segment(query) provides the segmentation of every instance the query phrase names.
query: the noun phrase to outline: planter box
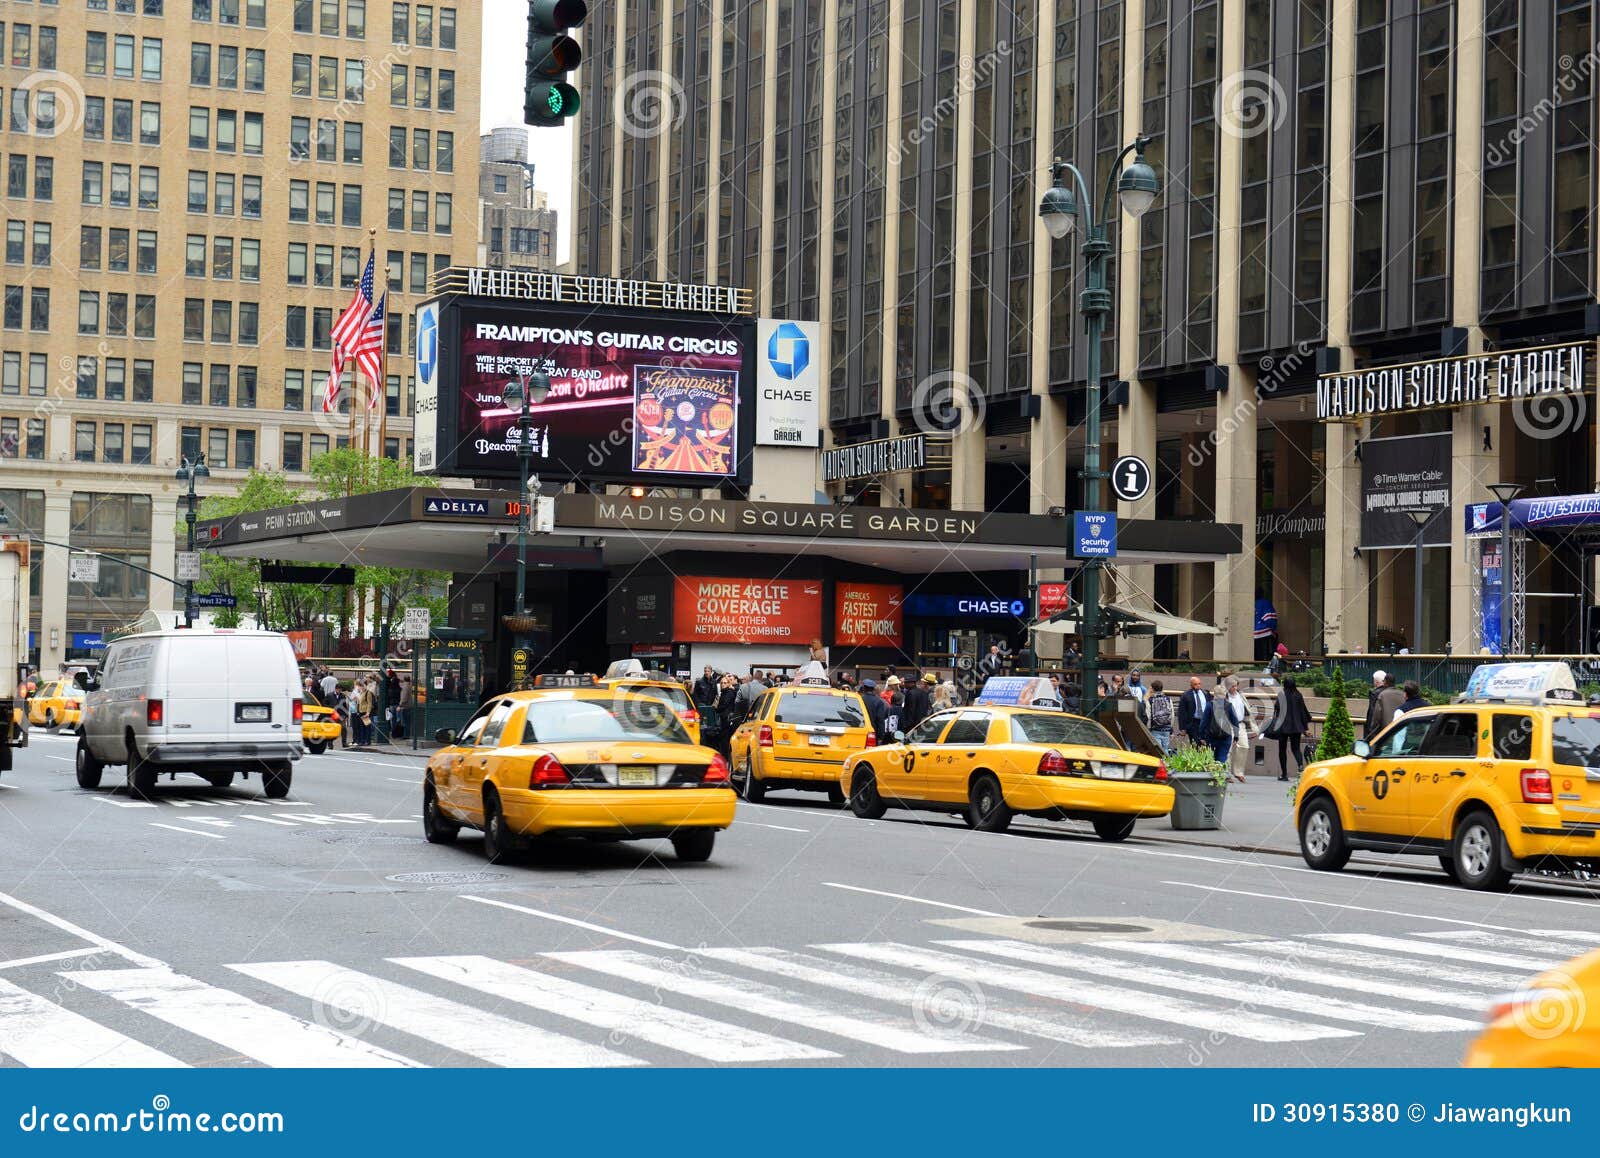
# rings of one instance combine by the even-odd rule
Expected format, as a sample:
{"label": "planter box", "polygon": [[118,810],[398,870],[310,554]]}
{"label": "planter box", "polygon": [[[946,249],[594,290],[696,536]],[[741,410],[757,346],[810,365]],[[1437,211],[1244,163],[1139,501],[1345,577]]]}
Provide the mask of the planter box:
{"label": "planter box", "polygon": [[1204,773],[1174,773],[1169,777],[1175,791],[1174,807],[1170,817],[1171,827],[1177,830],[1214,830],[1220,828],[1226,786],[1214,784],[1210,776]]}

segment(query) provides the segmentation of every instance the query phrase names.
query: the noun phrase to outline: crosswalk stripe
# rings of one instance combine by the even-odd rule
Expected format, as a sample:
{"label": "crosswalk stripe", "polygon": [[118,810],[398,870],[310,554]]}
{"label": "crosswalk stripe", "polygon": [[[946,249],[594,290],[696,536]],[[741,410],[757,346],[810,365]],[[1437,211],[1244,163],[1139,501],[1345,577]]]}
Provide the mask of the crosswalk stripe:
{"label": "crosswalk stripe", "polygon": [[826,951],[931,973],[978,978],[980,984],[1017,990],[1037,996],[1260,1041],[1279,1042],[1358,1036],[1357,1031],[1289,1020],[1235,1009],[1213,1008],[1175,996],[1151,994],[1089,980],[1073,978],[937,950],[892,943],[861,943],[812,946]]}
{"label": "crosswalk stripe", "polygon": [[1524,975],[1494,971],[1485,967],[1411,960],[1349,948],[1296,940],[1237,943],[1228,947],[1267,953],[1292,958],[1330,963],[1349,969],[1375,971],[1381,976],[1418,977],[1437,982],[1450,982],[1476,988],[1512,989],[1522,982]]}
{"label": "crosswalk stripe", "polygon": [[745,1063],[827,1058],[839,1056],[829,1051],[557,977],[529,968],[475,955],[393,958],[394,963],[495,996],[712,1061]]}
{"label": "crosswalk stripe", "polygon": [[1445,944],[1370,934],[1340,934],[1311,934],[1315,939],[1425,957],[1459,961],[1471,961],[1531,971],[1539,971],[1561,962],[1559,954],[1537,959],[1515,954],[1487,951],[1454,944]]}
{"label": "crosswalk stripe", "polygon": [[1367,995],[1481,1011],[1492,998],[1491,993],[1448,990],[1337,971],[1238,950],[1226,950],[1187,944],[1119,941],[1095,946],[1153,957],[1277,978],[1311,985],[1355,991]]}
{"label": "crosswalk stripe", "polygon": [[501,1066],[531,1068],[560,1067],[611,1067],[643,1064],[639,1059],[406,986],[325,961],[314,960],[230,965],[231,969],[337,1009],[357,1019],[364,1018]]}
{"label": "crosswalk stripe", "polygon": [[[702,955],[754,969],[764,970],[792,980],[839,989],[869,998],[906,1005],[916,999],[916,990],[908,991],[904,977],[853,962],[843,968],[838,962],[806,953],[770,948],[750,949],[714,949],[702,951]],[[1155,1046],[1178,1044],[1178,1038],[1142,1031],[1117,1031],[1087,1026],[1083,1015],[1063,1014],[1052,1008],[1012,1002],[997,996],[981,993],[981,1007],[974,1012],[977,1024],[1071,1045],[1093,1048]]]}
{"label": "crosswalk stripe", "polygon": [[1523,937],[1488,933],[1476,930],[1437,932],[1421,934],[1429,938],[1455,943],[1466,943],[1490,949],[1501,949],[1518,953],[1530,953],[1541,956],[1549,955],[1553,961],[1566,960],[1600,948],[1600,933],[1586,941],[1568,939],[1559,940],[1543,937]]}
{"label": "crosswalk stripe", "polygon": [[789,1022],[897,1052],[916,1054],[1008,1051],[1027,1047],[969,1037],[955,1038],[925,1032],[903,1015],[886,1015],[861,1007],[817,1001],[795,1002],[781,988],[699,967],[687,973],[672,960],[629,949],[547,953],[548,957],[699,1000],[724,1005],[762,1017]]}
{"label": "crosswalk stripe", "polygon": [[[1231,979],[1171,971],[1139,963],[1136,975],[1141,984],[1224,998],[1243,1008],[1274,1008],[1336,1020],[1426,1033],[1471,1031],[1481,1028],[1481,1022],[1440,1014],[1415,1012],[1371,1005],[1306,991],[1281,989],[1271,984],[1241,985]],[[1096,976],[1117,975],[1127,972],[1129,963],[1112,958],[1065,949],[1012,941],[972,941],[940,942],[959,950],[997,955],[1034,964],[1089,973]]]}
{"label": "crosswalk stripe", "polygon": [[26,1067],[45,1068],[114,1067],[119,1068],[182,1067],[182,1062],[8,982],[0,980],[0,1056],[8,1056]]}
{"label": "crosswalk stripe", "polygon": [[301,1019],[163,967],[66,972],[62,976],[195,1035],[203,1037],[265,1065],[277,1067],[406,1067],[415,1063],[337,1031]]}

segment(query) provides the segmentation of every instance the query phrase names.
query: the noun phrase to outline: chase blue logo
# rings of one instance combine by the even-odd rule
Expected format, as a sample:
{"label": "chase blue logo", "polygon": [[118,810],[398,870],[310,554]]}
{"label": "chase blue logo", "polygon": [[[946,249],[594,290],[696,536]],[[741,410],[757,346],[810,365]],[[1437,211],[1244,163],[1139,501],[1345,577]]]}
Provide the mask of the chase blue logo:
{"label": "chase blue logo", "polygon": [[431,384],[437,371],[439,359],[438,316],[437,306],[428,306],[420,311],[416,344],[416,354],[419,377],[424,384]]}
{"label": "chase blue logo", "polygon": [[779,378],[791,381],[801,376],[809,366],[811,359],[809,339],[801,328],[792,322],[784,322],[775,329],[768,343],[767,357],[772,370]]}

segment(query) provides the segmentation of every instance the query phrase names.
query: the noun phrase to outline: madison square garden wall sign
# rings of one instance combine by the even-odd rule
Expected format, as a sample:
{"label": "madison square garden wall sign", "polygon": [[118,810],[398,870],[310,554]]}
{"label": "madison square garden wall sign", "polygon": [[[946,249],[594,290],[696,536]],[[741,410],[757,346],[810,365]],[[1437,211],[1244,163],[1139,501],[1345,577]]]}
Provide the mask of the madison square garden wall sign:
{"label": "madison square garden wall sign", "polygon": [[[680,486],[748,485],[754,433],[755,319],[741,315],[449,293],[423,306],[418,315],[437,339],[418,345],[417,469],[448,476],[495,479],[518,477],[519,412],[502,403],[505,385],[523,373],[542,372],[551,380],[548,398],[530,407],[531,471],[545,481],[590,480]],[[620,295],[605,294],[597,299],[615,302]]]}

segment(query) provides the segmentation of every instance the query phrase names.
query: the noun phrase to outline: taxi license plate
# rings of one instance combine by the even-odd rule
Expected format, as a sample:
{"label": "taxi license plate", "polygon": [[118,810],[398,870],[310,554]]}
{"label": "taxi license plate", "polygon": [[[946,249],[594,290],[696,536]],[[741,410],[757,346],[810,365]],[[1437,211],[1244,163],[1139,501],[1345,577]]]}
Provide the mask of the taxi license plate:
{"label": "taxi license plate", "polygon": [[1095,764],[1096,775],[1102,779],[1127,780],[1132,778],[1134,771],[1132,766],[1121,764]]}
{"label": "taxi license plate", "polygon": [[829,747],[831,744],[831,738],[826,735],[813,734],[809,736],[809,742],[811,746],[818,747]]}
{"label": "taxi license plate", "polygon": [[656,783],[656,768],[647,766],[625,766],[619,768],[618,780],[619,786],[630,787],[653,787]]}

